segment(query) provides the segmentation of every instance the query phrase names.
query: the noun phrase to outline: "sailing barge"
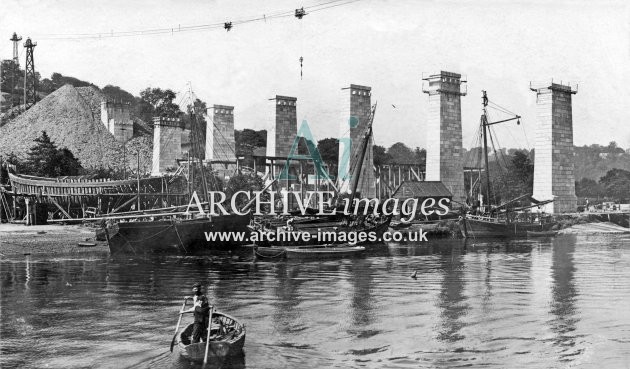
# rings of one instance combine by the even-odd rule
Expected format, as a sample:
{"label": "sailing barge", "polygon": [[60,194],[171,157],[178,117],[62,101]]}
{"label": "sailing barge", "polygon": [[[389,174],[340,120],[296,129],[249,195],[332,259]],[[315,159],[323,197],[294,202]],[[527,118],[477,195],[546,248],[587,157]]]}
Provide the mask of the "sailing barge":
{"label": "sailing barge", "polygon": [[[528,232],[543,232],[550,231],[555,224],[542,214],[534,215],[522,211],[542,206],[554,200],[539,201],[528,195],[523,195],[500,205],[496,206],[488,205],[485,212],[478,214],[464,213],[458,222],[463,237],[485,238],[504,237],[516,237],[527,236]],[[520,124],[520,115],[515,115],[510,118],[489,123],[487,109],[489,101],[486,92],[482,90],[482,113],[480,121],[480,128],[483,139],[483,152],[485,164],[486,190],[486,200],[490,202],[490,187],[491,189],[488,154],[488,137],[490,133],[489,126],[515,120]],[[531,205],[515,206],[521,201],[527,201]]]}

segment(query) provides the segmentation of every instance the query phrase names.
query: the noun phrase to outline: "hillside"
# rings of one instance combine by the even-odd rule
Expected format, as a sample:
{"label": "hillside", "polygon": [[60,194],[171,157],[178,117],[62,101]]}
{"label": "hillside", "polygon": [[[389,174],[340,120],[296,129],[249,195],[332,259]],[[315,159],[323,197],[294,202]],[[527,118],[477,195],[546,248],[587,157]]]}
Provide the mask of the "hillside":
{"label": "hillside", "polygon": [[33,140],[45,130],[58,147],[65,147],[71,150],[85,168],[109,167],[114,168],[120,164],[122,157],[122,147],[105,128],[100,121],[100,102],[104,95],[97,89],[91,86],[76,88],[70,85],[65,85],[44,98],[26,112],[0,127],[0,155],[7,155],[13,153],[21,158],[25,158],[28,151],[34,145]]}

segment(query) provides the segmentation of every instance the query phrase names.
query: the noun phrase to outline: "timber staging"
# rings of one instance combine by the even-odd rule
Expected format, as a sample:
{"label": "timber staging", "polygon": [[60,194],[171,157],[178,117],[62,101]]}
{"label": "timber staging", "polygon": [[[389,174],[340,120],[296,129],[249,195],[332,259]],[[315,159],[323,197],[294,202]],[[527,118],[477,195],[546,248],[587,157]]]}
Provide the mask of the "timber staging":
{"label": "timber staging", "polygon": [[[137,211],[143,208],[169,208],[188,202],[189,195],[179,190],[187,188],[180,183],[186,180],[180,176],[164,176],[121,180],[99,179],[80,177],[71,177],[49,178],[9,173],[10,189],[0,186],[0,219],[12,222],[20,222],[24,221],[28,224],[44,224],[48,221],[60,221],[85,220],[89,218],[96,218],[100,215],[109,215],[125,211]],[[33,214],[36,219],[29,219],[29,214]]]}

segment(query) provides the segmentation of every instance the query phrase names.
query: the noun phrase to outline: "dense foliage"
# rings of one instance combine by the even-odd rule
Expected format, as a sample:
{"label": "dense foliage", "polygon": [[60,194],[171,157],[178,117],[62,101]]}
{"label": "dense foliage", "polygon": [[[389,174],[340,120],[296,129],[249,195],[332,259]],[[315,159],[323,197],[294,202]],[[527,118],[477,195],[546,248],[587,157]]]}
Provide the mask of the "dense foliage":
{"label": "dense foliage", "polygon": [[41,136],[35,139],[36,145],[30,148],[24,166],[25,172],[31,175],[47,177],[70,176],[78,175],[82,168],[79,160],[75,158],[72,152],[66,148],[59,149],[50,139],[46,132],[43,130]]}
{"label": "dense foliage", "polygon": [[152,122],[154,116],[180,117],[183,113],[178,105],[174,102],[176,98],[176,93],[169,89],[153,88],[147,88],[140,92],[140,97],[136,99],[137,107],[136,115],[145,122]]}

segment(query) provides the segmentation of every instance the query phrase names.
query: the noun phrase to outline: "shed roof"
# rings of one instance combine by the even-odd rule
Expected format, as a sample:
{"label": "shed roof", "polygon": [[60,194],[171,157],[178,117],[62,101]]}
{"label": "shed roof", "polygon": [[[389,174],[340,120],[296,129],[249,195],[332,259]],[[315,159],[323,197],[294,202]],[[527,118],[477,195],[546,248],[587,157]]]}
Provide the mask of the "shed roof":
{"label": "shed roof", "polygon": [[416,198],[439,197],[447,197],[452,198],[452,194],[442,182],[438,181],[404,181],[396,190],[391,197],[398,198]]}

